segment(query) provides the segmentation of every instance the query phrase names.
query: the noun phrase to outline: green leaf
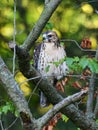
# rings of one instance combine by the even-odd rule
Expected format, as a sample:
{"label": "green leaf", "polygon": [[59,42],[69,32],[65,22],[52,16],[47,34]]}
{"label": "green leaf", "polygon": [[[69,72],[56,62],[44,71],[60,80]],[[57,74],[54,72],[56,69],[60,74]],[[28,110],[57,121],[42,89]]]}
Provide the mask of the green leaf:
{"label": "green leaf", "polygon": [[7,114],[8,112],[9,111],[10,111],[15,114],[15,108],[12,102],[10,101],[8,102],[6,102],[6,104],[0,107],[0,114],[4,114],[2,113]]}
{"label": "green leaf", "polygon": [[66,122],[70,119],[68,117],[63,114],[62,115],[62,119],[65,123]]}
{"label": "green leaf", "polygon": [[57,67],[61,64],[58,62],[53,62],[53,64]]}
{"label": "green leaf", "polygon": [[82,130],[79,128],[77,128],[77,130]]}
{"label": "green leaf", "polygon": [[33,59],[32,61],[31,59],[30,64],[33,65],[34,63]]}
{"label": "green leaf", "polygon": [[98,120],[96,120],[96,123],[98,123]]}
{"label": "green leaf", "polygon": [[94,68],[94,72],[98,74],[98,62],[94,59],[90,60],[91,63],[93,68]]}
{"label": "green leaf", "polygon": [[60,42],[60,43],[63,47],[65,43],[64,42]]}
{"label": "green leaf", "polygon": [[74,57],[74,61],[77,62],[79,62],[79,57]]}
{"label": "green leaf", "polygon": [[95,64],[93,60],[91,59],[89,59],[88,62],[88,66],[92,72],[95,72],[96,71],[94,65]]}
{"label": "green leaf", "polygon": [[95,73],[97,73],[98,75],[98,63],[97,63],[95,64],[94,65],[95,69]]}
{"label": "green leaf", "polygon": [[65,58],[63,58],[58,61],[52,63],[57,67],[65,61]]}
{"label": "green leaf", "polygon": [[89,60],[88,62],[88,58],[84,57],[82,58],[81,58],[79,63],[83,69],[88,66]]}
{"label": "green leaf", "polygon": [[16,113],[14,113],[16,117],[19,117],[19,113],[16,109],[15,112]]}
{"label": "green leaf", "polygon": [[72,58],[68,58],[67,56],[66,61],[67,65],[70,66],[71,66],[74,61],[74,59]]}
{"label": "green leaf", "polygon": [[46,72],[48,72],[50,68],[50,65],[48,65],[45,69]]}
{"label": "green leaf", "polygon": [[0,107],[0,116],[2,113],[2,107]]}
{"label": "green leaf", "polygon": [[5,114],[7,114],[10,109],[10,107],[8,106],[3,106],[2,108],[2,112]]}

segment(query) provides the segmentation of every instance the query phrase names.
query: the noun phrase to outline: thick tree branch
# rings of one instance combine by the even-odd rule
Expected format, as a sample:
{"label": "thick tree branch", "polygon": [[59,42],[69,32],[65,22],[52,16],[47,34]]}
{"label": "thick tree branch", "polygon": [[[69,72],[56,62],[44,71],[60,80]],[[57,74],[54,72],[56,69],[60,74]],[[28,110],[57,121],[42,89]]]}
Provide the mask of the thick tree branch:
{"label": "thick tree branch", "polygon": [[24,42],[24,44],[20,47],[27,51],[29,51],[33,45],[33,44],[37,39],[41,33],[42,30],[45,26],[47,22],[50,18],[55,10],[62,1],[63,0],[51,0],[47,5],[46,3],[43,11],[39,18],[39,19],[31,31],[27,38]]}
{"label": "thick tree branch", "polygon": [[45,0],[45,5],[47,5],[50,1],[51,0]]}
{"label": "thick tree branch", "polygon": [[18,111],[22,119],[23,123],[24,126],[25,124],[25,128],[28,130],[31,130],[27,128],[28,125],[32,123],[33,125],[31,126],[34,126],[35,122],[35,119],[33,118],[29,108],[28,107],[27,101],[25,99],[22,92],[19,87],[17,83],[14,79],[13,75],[11,73],[8,69],[4,62],[3,61],[1,57],[0,58],[0,79],[4,87],[11,99],[14,103],[17,108]]}

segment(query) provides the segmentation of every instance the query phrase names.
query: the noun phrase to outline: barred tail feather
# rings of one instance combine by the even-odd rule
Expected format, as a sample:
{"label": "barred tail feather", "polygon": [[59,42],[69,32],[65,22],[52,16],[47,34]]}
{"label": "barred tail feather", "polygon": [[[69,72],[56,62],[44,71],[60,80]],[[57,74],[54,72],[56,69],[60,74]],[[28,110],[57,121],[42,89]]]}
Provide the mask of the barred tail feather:
{"label": "barred tail feather", "polygon": [[42,91],[40,91],[40,105],[41,107],[45,107],[49,105],[49,104],[46,97]]}

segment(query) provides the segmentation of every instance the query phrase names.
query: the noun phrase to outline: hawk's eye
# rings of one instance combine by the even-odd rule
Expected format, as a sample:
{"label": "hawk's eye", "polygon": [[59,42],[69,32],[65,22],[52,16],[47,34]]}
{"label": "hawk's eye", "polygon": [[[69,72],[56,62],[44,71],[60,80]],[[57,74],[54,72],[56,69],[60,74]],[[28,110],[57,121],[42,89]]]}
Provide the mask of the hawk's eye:
{"label": "hawk's eye", "polygon": [[48,35],[48,38],[51,38],[52,36],[53,35]]}

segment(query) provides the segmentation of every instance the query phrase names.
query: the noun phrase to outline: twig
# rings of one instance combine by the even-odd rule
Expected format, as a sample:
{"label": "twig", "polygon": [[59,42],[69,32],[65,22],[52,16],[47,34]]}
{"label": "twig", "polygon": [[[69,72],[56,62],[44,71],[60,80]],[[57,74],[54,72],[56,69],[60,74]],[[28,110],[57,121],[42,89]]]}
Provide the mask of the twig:
{"label": "twig", "polygon": [[33,91],[30,95],[29,100],[28,98],[28,103],[29,103],[32,96],[38,87],[38,86],[40,83],[42,79],[41,78],[35,87]]}
{"label": "twig", "polygon": [[37,77],[33,77],[26,80],[20,83],[19,86],[20,86],[26,82],[33,80],[34,80],[41,77],[42,76],[35,76]]}
{"label": "twig", "polygon": [[1,130],[5,130],[3,126],[3,124],[1,118],[1,114],[0,116],[0,122]]}
{"label": "twig", "polygon": [[86,51],[86,52],[90,51],[91,52],[96,52],[96,50],[90,49],[85,49],[81,48],[81,47],[77,41],[76,40],[68,39],[62,39],[59,41],[63,42],[67,41],[65,42],[72,42],[76,44],[78,48],[82,51]]}
{"label": "twig", "polygon": [[18,118],[17,118],[6,128],[5,129],[5,130],[9,130],[9,128],[11,128],[16,122]]}
{"label": "twig", "polygon": [[[14,0],[14,26],[13,39],[13,43],[15,43],[16,39],[16,0]],[[15,65],[16,53],[16,48],[14,44],[14,49],[13,62],[13,76],[15,72]]]}

